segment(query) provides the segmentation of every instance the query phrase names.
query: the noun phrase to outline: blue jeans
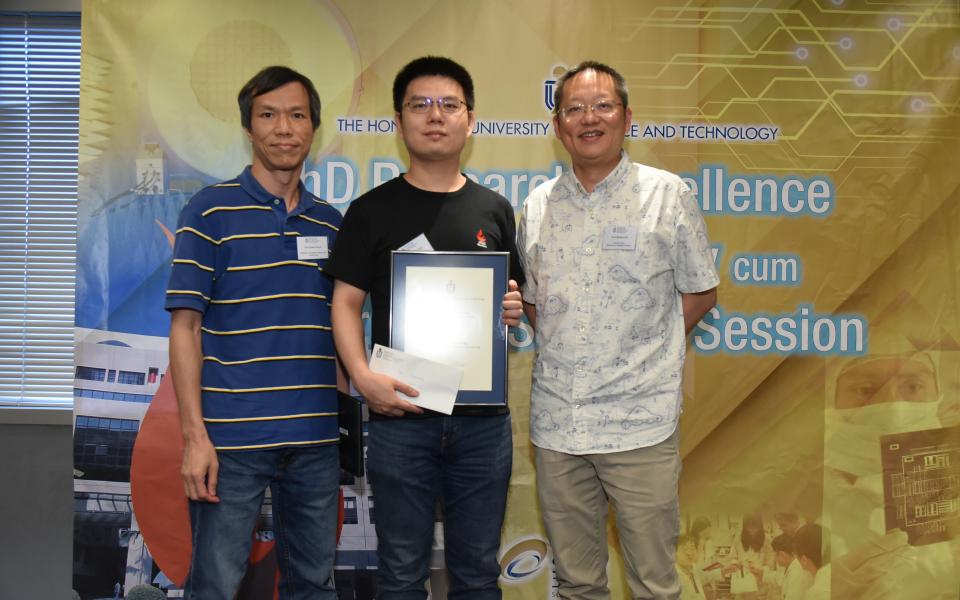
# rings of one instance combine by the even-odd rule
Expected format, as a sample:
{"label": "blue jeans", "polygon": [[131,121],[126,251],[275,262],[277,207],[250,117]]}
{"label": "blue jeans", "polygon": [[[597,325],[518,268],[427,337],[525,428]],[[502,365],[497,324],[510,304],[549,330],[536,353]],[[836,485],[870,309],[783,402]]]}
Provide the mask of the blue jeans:
{"label": "blue jeans", "polygon": [[266,488],[271,488],[276,554],[280,572],[280,597],[286,600],[315,599],[337,599],[333,579],[339,490],[339,458],[337,445],[218,453],[219,467],[217,490],[220,503],[190,502],[193,548],[190,571],[185,586],[185,598],[193,600],[232,600],[247,568],[254,529],[257,523]]}
{"label": "blue jeans", "polygon": [[379,564],[377,598],[383,600],[425,600],[437,499],[441,501],[444,524],[445,560],[450,580],[448,598],[477,600],[500,599],[501,594],[497,584],[500,573],[497,557],[512,463],[512,447],[510,415],[373,420],[369,424],[368,453],[368,474],[375,498]]}

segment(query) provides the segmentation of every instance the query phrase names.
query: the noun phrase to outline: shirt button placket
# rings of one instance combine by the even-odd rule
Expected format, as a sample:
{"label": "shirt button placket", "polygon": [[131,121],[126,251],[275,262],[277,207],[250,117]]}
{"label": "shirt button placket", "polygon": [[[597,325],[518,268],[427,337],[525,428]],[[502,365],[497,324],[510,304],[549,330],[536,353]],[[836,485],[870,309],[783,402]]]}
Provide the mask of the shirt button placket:
{"label": "shirt button placket", "polygon": [[582,228],[584,239],[591,239],[595,240],[584,247],[581,255],[580,282],[577,290],[575,336],[576,342],[574,383],[573,388],[573,410],[572,421],[576,430],[574,437],[576,446],[583,448],[589,446],[591,433],[588,427],[587,413],[583,409],[583,401],[589,388],[589,376],[585,366],[591,355],[589,333],[593,304],[591,281],[599,260],[599,249],[596,244],[600,241],[594,207],[599,199],[597,193],[592,193],[587,199],[588,206]]}

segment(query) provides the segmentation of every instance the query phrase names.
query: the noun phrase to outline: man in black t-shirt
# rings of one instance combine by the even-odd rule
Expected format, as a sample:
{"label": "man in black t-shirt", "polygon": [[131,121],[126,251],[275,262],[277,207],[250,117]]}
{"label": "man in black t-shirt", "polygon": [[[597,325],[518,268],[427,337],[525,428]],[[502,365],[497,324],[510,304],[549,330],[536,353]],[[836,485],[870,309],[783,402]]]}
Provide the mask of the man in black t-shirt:
{"label": "man in black t-shirt", "polygon": [[465,68],[447,58],[425,57],[409,62],[397,75],[393,88],[396,127],[410,155],[409,171],[354,200],[344,218],[326,272],[336,279],[332,310],[334,336],[340,360],[369,406],[368,473],[377,502],[378,570],[378,598],[426,598],[436,501],[441,500],[444,523],[445,559],[450,578],[449,598],[500,599],[498,551],[512,460],[511,422],[508,410],[487,407],[455,408],[452,416],[425,411],[398,396],[397,391],[411,397],[418,393],[406,383],[371,371],[367,365],[361,316],[364,299],[370,293],[373,311],[373,342],[389,346],[390,251],[413,246],[441,251],[510,251],[511,282],[503,301],[503,323],[517,326],[522,310],[518,285],[524,282],[516,251],[514,211],[505,198],[467,179],[460,171],[460,156],[475,123],[473,84]]}

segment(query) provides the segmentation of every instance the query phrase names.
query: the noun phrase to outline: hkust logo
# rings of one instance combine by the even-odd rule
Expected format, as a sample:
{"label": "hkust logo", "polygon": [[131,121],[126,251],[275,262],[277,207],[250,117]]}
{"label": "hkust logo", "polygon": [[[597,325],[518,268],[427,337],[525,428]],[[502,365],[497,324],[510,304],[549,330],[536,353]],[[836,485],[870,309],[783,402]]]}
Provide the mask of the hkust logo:
{"label": "hkust logo", "polygon": [[554,92],[557,81],[568,69],[561,65],[555,65],[552,71],[552,76],[544,81],[543,86],[543,97],[544,105],[547,109],[547,110],[552,112],[554,108]]}
{"label": "hkust logo", "polygon": [[499,560],[501,571],[501,580],[508,583],[518,583],[535,576],[543,569],[548,560],[548,547],[546,542],[538,537],[527,537],[516,540],[500,555]]}
{"label": "hkust logo", "polygon": [[487,247],[487,240],[482,228],[477,231],[476,238],[477,242],[476,243],[477,246],[486,249]]}

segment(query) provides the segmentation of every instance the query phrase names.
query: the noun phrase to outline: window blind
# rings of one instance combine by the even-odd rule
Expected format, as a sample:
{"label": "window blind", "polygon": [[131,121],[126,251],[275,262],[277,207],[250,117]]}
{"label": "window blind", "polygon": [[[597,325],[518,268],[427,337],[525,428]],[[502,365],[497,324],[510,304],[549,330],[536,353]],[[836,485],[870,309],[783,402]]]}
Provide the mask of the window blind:
{"label": "window blind", "polygon": [[80,15],[16,13],[0,13],[0,407],[69,408],[73,406],[74,352],[74,309],[77,221],[77,175],[80,63]]}

